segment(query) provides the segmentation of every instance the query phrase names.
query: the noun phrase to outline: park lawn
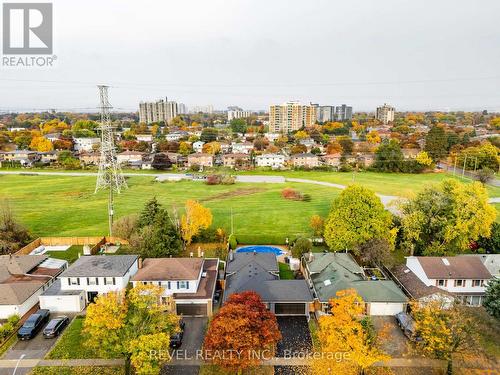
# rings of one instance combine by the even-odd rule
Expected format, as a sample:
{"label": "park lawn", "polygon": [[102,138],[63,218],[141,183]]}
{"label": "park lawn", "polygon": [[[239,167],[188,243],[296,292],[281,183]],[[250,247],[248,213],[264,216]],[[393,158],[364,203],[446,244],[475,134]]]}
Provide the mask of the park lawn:
{"label": "park lawn", "polygon": [[83,255],[83,246],[81,245],[73,245],[65,251],[46,251],[48,252],[44,253],[53,258],[60,259],[68,261],[69,264],[71,264],[78,259],[79,255]]}
{"label": "park lawn", "polygon": [[47,359],[80,359],[99,358],[99,356],[91,350],[87,348],[83,345],[84,339],[82,335],[83,324],[85,318],[78,315],[64,331],[63,334],[51,351],[46,356]]}
{"label": "park lawn", "polygon": [[293,280],[294,278],[294,272],[291,270],[289,265],[284,263],[279,262],[278,264],[279,266],[279,275],[280,279],[287,280]]}
{"label": "park lawn", "polygon": [[[174,204],[181,214],[186,199],[196,199],[211,209],[214,217],[213,227],[223,227],[228,233],[231,228],[231,210],[233,215],[233,223],[234,231],[240,243],[284,243],[286,237],[296,237],[310,234],[309,221],[311,216],[315,214],[325,216],[329,210],[332,200],[339,194],[340,190],[329,187],[296,183],[274,184],[253,184],[239,183],[232,185],[209,186],[199,181],[186,181],[158,183],[151,177],[136,176],[127,178],[128,188],[115,198],[115,219],[130,214],[140,212],[146,201],[155,197],[170,210]],[[94,195],[95,177],[45,176],[31,176],[5,175],[0,177],[0,199],[8,199],[17,217],[36,236],[93,236],[107,234],[107,194],[103,190]],[[311,202],[285,200],[280,193],[286,187],[290,187],[311,195]]]}
{"label": "park lawn", "polygon": [[125,368],[113,366],[114,367],[83,366],[70,367],[66,366],[57,366],[46,367],[38,366],[33,369],[30,373],[30,375],[125,375]]}
{"label": "park lawn", "polygon": [[[378,193],[386,195],[391,195],[403,197],[408,197],[421,190],[428,184],[438,183],[447,178],[455,178],[462,182],[469,183],[473,180],[464,178],[443,172],[414,174],[395,173],[363,172],[356,173],[350,172],[301,171],[281,171],[259,170],[238,172],[242,174],[261,175],[278,175],[287,178],[298,178],[329,182],[344,185],[348,185],[353,183],[357,183],[369,188]],[[500,197],[500,187],[495,187],[487,184],[487,189],[490,197]]]}

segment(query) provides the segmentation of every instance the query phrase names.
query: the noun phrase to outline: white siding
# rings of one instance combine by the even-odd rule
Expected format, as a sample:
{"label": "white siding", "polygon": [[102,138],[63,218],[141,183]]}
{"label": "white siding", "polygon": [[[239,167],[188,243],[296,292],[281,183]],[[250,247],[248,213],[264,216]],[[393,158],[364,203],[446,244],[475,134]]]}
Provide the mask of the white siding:
{"label": "white siding", "polygon": [[39,297],[40,303],[40,308],[44,309],[48,309],[52,312],[78,312],[82,311],[85,307],[86,300],[85,296],[85,292],[82,291],[79,295],[69,295],[43,296],[43,295]]}

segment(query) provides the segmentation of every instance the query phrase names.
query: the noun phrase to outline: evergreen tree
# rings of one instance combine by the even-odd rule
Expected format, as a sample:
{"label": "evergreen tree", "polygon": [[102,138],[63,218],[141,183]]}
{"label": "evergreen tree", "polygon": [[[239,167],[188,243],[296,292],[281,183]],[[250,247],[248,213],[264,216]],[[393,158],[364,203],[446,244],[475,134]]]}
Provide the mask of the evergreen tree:
{"label": "evergreen tree", "polygon": [[448,146],[448,138],[443,127],[438,125],[434,125],[430,130],[427,135],[425,141],[425,150],[433,160],[435,162],[437,162],[444,158],[447,154]]}
{"label": "evergreen tree", "polygon": [[161,209],[161,204],[157,201],[156,197],[154,197],[148,201],[145,205],[139,217],[138,224],[139,227],[142,228],[153,223],[157,215]]}

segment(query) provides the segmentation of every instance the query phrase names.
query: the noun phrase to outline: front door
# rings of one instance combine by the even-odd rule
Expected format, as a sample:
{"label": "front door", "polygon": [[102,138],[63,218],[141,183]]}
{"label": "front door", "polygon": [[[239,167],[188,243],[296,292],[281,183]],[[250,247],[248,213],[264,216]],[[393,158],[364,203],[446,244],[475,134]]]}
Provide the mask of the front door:
{"label": "front door", "polygon": [[93,303],[98,294],[98,292],[87,292],[87,297],[88,303]]}

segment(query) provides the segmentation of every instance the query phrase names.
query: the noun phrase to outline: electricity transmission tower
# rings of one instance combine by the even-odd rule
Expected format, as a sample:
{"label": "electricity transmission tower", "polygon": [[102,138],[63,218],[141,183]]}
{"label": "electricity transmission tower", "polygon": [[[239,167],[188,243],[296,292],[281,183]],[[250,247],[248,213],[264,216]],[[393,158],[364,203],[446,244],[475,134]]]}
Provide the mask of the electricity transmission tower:
{"label": "electricity transmission tower", "polygon": [[119,194],[122,188],[126,188],[127,185],[116,157],[116,150],[114,140],[114,134],[113,127],[111,123],[110,112],[111,106],[108,100],[108,86],[99,85],[100,107],[100,123],[98,130],[101,134],[99,169],[96,185],[95,193],[101,189],[109,189],[108,210],[109,236],[112,237],[113,211],[113,193],[116,192]]}

